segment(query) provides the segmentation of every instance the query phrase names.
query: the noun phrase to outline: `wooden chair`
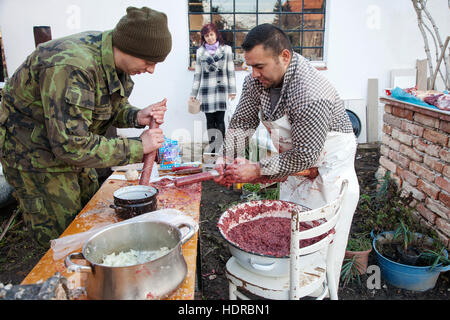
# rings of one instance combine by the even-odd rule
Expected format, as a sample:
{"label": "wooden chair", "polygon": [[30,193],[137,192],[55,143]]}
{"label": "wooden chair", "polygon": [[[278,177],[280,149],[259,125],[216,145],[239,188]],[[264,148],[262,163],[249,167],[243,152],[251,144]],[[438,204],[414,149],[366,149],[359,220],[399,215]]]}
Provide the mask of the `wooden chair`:
{"label": "wooden chair", "polygon": [[[295,210],[291,213],[291,231],[289,275],[282,277],[261,276],[248,270],[237,263],[237,259],[233,257],[227,262],[226,273],[229,283],[229,295],[232,300],[249,298],[237,289],[244,289],[255,295],[269,299],[290,299],[294,300],[313,295],[317,299],[322,299],[328,295],[333,300],[337,300],[336,280],[332,268],[335,257],[334,251],[330,245],[335,236],[334,228],[339,219],[342,201],[348,186],[348,181],[344,179],[338,197],[330,203],[319,208],[307,211]],[[322,235],[326,235],[322,240],[307,246],[300,247],[300,240],[313,238]],[[313,221],[324,221],[320,225],[301,231],[300,222],[311,222]]]}

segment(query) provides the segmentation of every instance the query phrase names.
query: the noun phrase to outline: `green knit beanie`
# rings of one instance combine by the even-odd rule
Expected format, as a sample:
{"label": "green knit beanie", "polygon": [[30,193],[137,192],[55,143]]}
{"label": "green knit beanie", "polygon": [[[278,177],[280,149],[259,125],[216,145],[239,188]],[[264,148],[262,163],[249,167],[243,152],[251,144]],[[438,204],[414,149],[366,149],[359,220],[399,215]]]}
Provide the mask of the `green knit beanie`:
{"label": "green knit beanie", "polygon": [[135,57],[154,62],[163,62],[171,50],[172,44],[171,34],[168,28],[166,14],[146,7],[140,9],[133,7],[128,7],[126,15],[122,17],[112,32],[113,45],[122,51]]}

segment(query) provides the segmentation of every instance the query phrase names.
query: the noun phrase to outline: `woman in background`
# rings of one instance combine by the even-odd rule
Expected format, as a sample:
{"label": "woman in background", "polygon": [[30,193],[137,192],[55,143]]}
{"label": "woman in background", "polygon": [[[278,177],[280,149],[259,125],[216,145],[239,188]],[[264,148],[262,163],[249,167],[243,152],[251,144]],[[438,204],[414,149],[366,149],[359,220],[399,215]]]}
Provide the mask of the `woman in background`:
{"label": "woman in background", "polygon": [[201,109],[205,114],[207,121],[207,126],[210,148],[210,152],[214,152],[220,148],[225,134],[225,127],[224,118],[227,107],[227,98],[234,100],[236,93],[236,84],[234,68],[233,55],[231,47],[224,44],[224,41],[215,24],[210,23],[203,26],[201,30],[201,46],[197,49],[196,56],[196,62],[193,86],[190,99],[195,100],[198,95],[201,102]]}

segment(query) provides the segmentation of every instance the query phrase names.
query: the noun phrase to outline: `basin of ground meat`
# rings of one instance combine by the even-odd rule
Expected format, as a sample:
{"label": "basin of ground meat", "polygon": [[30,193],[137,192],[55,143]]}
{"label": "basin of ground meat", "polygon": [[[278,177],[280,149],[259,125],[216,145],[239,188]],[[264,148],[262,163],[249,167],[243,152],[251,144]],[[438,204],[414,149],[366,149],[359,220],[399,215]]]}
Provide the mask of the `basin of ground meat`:
{"label": "basin of ground meat", "polygon": [[[289,202],[274,200],[263,200],[261,201],[252,201],[238,205],[227,210],[222,216],[218,223],[218,227],[225,239],[235,246],[244,251],[261,255],[266,255],[276,257],[289,257],[290,247],[291,220],[290,218],[292,210],[297,210],[304,211],[308,209]],[[300,231],[306,230],[319,225],[326,220],[321,219],[316,221],[300,222]],[[324,238],[326,234],[312,238],[301,240],[300,247],[306,247]]]}
{"label": "basin of ground meat", "polygon": [[[290,251],[290,219],[278,217],[265,217],[236,225],[236,226],[227,232],[228,240],[238,245],[239,248],[245,251],[254,253],[279,257],[288,256]],[[313,238],[301,240],[300,247],[305,247],[311,245],[324,238],[325,234]],[[312,224],[305,222],[300,223],[300,230],[303,231],[321,223],[314,220]]]}

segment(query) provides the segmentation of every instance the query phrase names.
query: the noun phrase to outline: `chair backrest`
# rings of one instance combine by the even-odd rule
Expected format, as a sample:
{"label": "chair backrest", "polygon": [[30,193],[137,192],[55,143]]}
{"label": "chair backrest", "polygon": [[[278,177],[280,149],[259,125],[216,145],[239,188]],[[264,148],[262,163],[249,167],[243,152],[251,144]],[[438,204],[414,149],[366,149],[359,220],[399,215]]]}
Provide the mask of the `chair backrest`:
{"label": "chair backrest", "polygon": [[[337,198],[333,201],[319,208],[307,211],[293,210],[291,214],[291,232],[290,255],[292,256],[305,255],[319,250],[327,246],[333,239],[335,234],[334,229],[339,217],[342,201],[348,186],[348,181],[344,180],[342,183],[340,192]],[[306,246],[301,246],[301,240],[309,239],[320,236],[324,236],[321,240]],[[314,226],[305,230],[301,230],[301,226],[303,222]]]}

